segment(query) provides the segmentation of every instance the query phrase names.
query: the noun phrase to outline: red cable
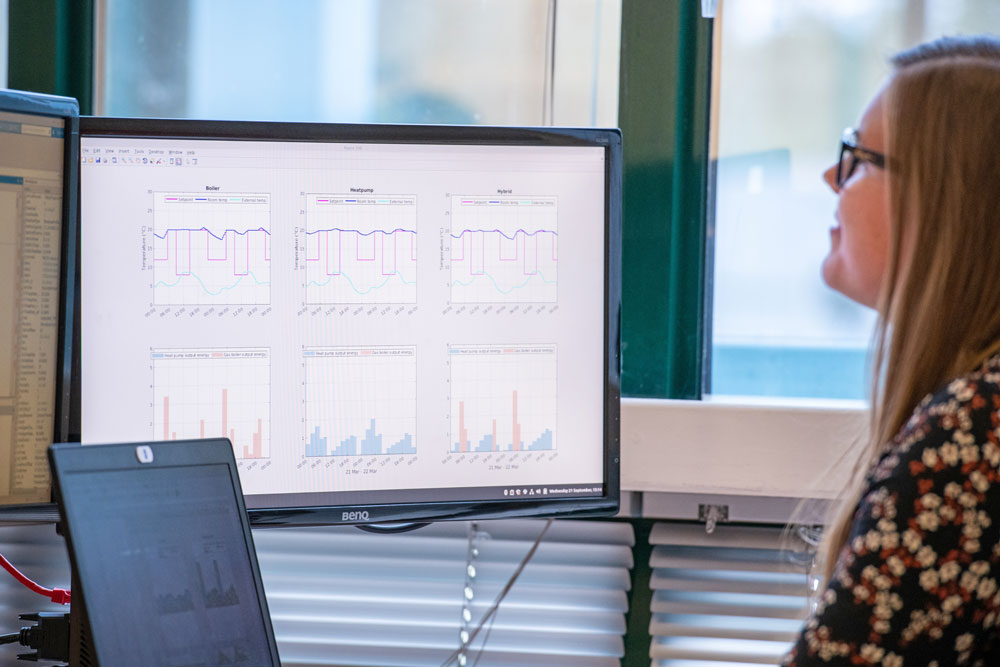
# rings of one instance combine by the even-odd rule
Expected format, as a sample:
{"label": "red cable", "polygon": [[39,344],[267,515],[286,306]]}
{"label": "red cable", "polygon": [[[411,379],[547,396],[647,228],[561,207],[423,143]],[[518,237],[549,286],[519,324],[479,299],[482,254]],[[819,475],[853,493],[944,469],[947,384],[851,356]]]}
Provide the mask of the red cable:
{"label": "red cable", "polygon": [[59,588],[49,589],[41,586],[24,575],[5,558],[0,554],[0,565],[5,569],[16,579],[21,583],[34,592],[49,598],[53,602],[60,604],[70,604],[71,598],[71,591]]}

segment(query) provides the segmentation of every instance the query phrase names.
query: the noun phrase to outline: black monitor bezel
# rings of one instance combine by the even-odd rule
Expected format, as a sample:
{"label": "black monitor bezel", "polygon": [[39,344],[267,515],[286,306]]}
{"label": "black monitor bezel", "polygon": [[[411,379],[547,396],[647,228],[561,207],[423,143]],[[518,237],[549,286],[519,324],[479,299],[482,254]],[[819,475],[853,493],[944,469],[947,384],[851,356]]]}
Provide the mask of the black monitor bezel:
{"label": "black monitor bezel", "polygon": [[[605,398],[604,403],[604,492],[601,496],[490,501],[429,501],[417,503],[359,504],[248,510],[254,526],[357,524],[524,517],[577,516],[606,516],[618,513],[620,498],[620,429],[621,361],[620,338],[621,302],[621,231],[622,137],[619,129],[581,128],[311,123],[89,117],[80,118],[80,137],[316,142],[345,143],[492,145],[595,146],[605,149],[605,267],[604,306],[605,310],[604,357]],[[75,351],[75,363],[79,364],[79,344]]]}
{"label": "black monitor bezel", "polygon": [[[78,387],[74,387],[74,352],[76,345],[74,325],[78,320],[75,309],[79,301],[78,228],[79,142],[79,104],[74,98],[0,88],[0,112],[14,113],[58,118],[64,120],[63,152],[64,158],[62,212],[62,228],[60,254],[60,290],[53,433],[53,441],[65,441],[73,438],[72,423],[77,420],[72,413],[74,397],[78,395]],[[0,521],[34,520],[51,515],[54,506],[50,503],[23,503],[0,506]]]}

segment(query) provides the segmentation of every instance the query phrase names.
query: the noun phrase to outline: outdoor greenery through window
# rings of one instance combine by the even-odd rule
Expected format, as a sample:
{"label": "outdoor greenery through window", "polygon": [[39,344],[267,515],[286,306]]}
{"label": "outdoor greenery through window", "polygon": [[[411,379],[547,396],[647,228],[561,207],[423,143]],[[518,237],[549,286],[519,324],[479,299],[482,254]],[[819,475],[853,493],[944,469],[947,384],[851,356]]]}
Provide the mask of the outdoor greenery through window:
{"label": "outdoor greenery through window", "polygon": [[855,124],[865,104],[889,71],[886,57],[899,50],[942,35],[1000,30],[1000,4],[990,0],[915,0],[799,2],[795,0],[723,0],[718,125],[718,150],[710,389],[712,394],[863,399],[866,386],[866,354],[875,315],[824,286],[818,270],[828,248],[836,198],[821,180],[822,171],[835,161],[842,129]]}

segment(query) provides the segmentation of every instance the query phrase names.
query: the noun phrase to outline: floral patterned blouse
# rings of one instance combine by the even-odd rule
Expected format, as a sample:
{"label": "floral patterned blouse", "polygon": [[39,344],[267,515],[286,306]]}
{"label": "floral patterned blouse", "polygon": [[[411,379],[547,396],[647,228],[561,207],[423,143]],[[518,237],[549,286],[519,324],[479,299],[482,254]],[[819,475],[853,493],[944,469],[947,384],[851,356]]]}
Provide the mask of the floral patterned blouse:
{"label": "floral patterned blouse", "polygon": [[869,475],[851,530],[828,586],[782,665],[866,665],[940,667],[947,665],[1000,665],[1000,646],[997,623],[1000,615],[1000,359],[997,355],[976,371],[951,382],[946,388],[924,399]]}

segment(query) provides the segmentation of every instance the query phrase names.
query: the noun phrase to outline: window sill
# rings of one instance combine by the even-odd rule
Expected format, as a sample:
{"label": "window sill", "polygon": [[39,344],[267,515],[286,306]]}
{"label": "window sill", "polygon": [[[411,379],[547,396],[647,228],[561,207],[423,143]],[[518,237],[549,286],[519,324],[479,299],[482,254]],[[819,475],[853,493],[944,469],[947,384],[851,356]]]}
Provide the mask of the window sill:
{"label": "window sill", "polygon": [[[714,397],[703,401],[622,398],[621,491],[643,493],[641,515],[649,516],[658,499],[722,496],[744,498],[758,506],[764,499],[781,499],[781,507],[793,505],[801,498],[830,499],[836,497],[846,483],[852,462],[841,455],[867,431],[867,414],[862,401],[781,401]],[[764,521],[767,511],[753,510]]]}

